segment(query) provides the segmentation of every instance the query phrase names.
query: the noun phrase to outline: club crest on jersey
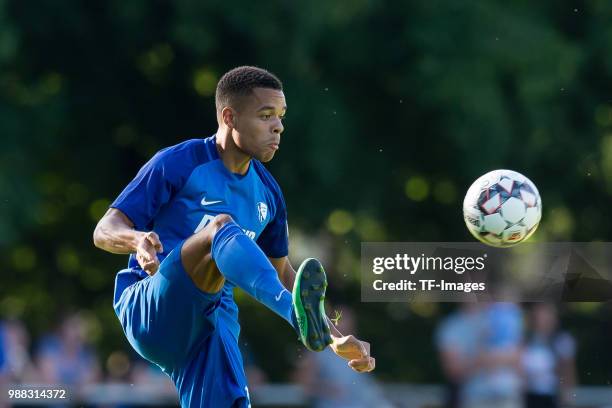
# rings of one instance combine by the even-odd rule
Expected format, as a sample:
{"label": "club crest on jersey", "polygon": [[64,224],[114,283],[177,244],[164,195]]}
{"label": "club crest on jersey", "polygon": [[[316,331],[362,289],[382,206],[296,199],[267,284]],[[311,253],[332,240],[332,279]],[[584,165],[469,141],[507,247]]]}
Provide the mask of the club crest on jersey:
{"label": "club crest on jersey", "polygon": [[257,204],[258,216],[260,223],[264,223],[267,217],[268,212],[268,208],[266,204],[262,202],[258,202]]}

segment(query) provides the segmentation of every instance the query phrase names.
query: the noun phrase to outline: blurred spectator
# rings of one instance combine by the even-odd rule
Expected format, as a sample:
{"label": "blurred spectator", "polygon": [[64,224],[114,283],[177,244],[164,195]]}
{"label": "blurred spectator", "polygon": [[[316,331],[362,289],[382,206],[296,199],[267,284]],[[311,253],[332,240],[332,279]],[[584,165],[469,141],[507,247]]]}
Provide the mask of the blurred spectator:
{"label": "blurred spectator", "polygon": [[[295,380],[303,386],[306,394],[310,399],[313,407],[322,408],[351,408],[370,407],[384,408],[392,406],[384,396],[371,374],[361,374],[354,371],[348,366],[348,362],[339,358],[327,347],[324,351],[316,353],[306,352],[299,361],[294,376]],[[342,313],[336,328],[343,333],[353,333],[357,336],[353,311],[347,306],[338,306]]]}
{"label": "blurred spectator", "polygon": [[558,329],[558,320],[557,311],[554,305],[546,303],[539,303],[534,305],[530,311],[528,333],[525,343],[522,360],[522,364],[526,387],[526,408],[556,408],[569,401],[570,390],[575,386],[575,342],[571,335]]}
{"label": "blurred spectator", "polygon": [[58,333],[45,336],[41,341],[37,354],[37,361],[42,382],[48,384],[59,384],[78,389],[83,386],[100,380],[101,374],[97,358],[94,352],[86,343],[86,325],[84,319],[78,314],[73,314],[64,319],[59,328]]}
{"label": "blurred spectator", "polygon": [[508,408],[521,407],[521,381],[519,369],[520,349],[522,338],[522,318],[520,309],[512,303],[498,303],[484,304],[464,303],[459,310],[445,319],[439,327],[436,340],[440,355],[443,370],[451,385],[447,402],[447,407],[476,408],[485,407]]}
{"label": "blurred spectator", "polygon": [[37,380],[37,374],[29,352],[30,344],[30,336],[23,322],[16,320],[7,320],[1,324],[4,335],[4,341],[6,365],[6,374],[9,382],[14,383],[19,383],[32,382]]}
{"label": "blurred spectator", "polygon": [[442,368],[448,382],[448,386],[445,407],[450,408],[460,408],[460,391],[470,375],[477,357],[481,323],[480,318],[481,303],[462,303],[460,308],[442,321],[436,333],[436,343],[439,351]]}
{"label": "blurred spectator", "polygon": [[479,368],[478,373],[473,380],[466,388],[466,402],[469,407],[523,407],[521,395],[522,381],[520,374],[520,362],[523,328],[522,310],[515,304],[506,302],[495,302],[487,305],[483,319],[485,326],[484,331],[484,340],[482,345],[478,363]]}

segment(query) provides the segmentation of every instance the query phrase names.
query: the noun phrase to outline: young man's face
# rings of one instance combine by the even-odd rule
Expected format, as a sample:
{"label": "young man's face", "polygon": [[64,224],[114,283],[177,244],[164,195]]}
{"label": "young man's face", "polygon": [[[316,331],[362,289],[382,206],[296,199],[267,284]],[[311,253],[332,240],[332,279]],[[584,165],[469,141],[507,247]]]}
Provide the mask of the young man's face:
{"label": "young man's face", "polygon": [[280,136],[284,129],[282,122],[286,111],[286,103],[284,93],[278,90],[266,88],[255,88],[250,96],[244,98],[239,108],[235,110],[234,123],[234,141],[241,150],[250,156],[262,162],[270,161],[279,147],[280,141]]}

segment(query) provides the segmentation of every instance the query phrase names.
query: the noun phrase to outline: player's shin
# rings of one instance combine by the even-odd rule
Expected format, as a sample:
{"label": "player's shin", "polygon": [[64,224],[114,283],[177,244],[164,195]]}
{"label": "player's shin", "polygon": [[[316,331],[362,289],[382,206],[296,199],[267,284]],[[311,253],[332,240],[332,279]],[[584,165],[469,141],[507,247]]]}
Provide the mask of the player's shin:
{"label": "player's shin", "polygon": [[225,278],[245,291],[257,300],[282,317],[295,327],[291,293],[284,288],[275,269],[258,245],[246,236],[240,227],[231,221],[223,226],[215,233],[212,244],[212,256],[218,268]]}

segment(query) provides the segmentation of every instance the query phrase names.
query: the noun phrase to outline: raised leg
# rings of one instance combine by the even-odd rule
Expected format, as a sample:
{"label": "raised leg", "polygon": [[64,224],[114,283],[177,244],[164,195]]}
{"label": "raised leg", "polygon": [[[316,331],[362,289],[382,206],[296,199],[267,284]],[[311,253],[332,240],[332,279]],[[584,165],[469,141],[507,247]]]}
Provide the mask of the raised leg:
{"label": "raised leg", "polygon": [[182,249],[181,257],[185,271],[199,289],[207,293],[217,293],[223,286],[225,278],[239,287],[289,322],[294,327],[296,326],[292,303],[291,293],[285,289],[279,279],[277,272],[259,246],[248,237],[229,215],[223,214],[217,216],[204,228],[184,242]]}

